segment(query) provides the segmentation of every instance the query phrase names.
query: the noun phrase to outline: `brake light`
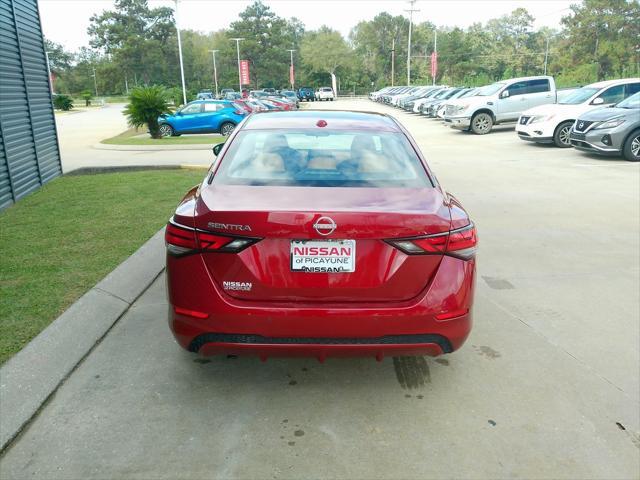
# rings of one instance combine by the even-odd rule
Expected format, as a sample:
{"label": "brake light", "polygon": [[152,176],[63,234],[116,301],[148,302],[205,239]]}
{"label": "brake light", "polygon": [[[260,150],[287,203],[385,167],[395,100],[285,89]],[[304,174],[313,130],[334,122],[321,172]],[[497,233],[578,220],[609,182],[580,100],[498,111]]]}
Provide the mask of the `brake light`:
{"label": "brake light", "polygon": [[253,244],[259,241],[259,238],[239,237],[233,237],[205,231],[182,225],[177,223],[172,219],[167,225],[165,232],[165,241],[168,253],[175,256],[181,256],[194,253],[218,252],[225,253],[238,253]]}
{"label": "brake light", "polygon": [[467,260],[474,257],[477,249],[477,236],[475,225],[472,223],[464,227],[448,232],[421,237],[393,240],[387,240],[387,243],[399,249],[409,255],[442,254],[451,256]]}

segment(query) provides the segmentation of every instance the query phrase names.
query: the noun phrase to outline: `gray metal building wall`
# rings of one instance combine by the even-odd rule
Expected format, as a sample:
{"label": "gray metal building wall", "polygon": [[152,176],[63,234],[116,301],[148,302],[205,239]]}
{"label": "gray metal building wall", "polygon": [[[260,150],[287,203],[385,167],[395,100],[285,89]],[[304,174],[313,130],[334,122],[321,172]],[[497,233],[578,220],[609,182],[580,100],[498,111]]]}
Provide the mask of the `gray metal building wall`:
{"label": "gray metal building wall", "polygon": [[0,209],[6,207],[62,173],[56,128],[51,98],[47,66],[37,0],[0,0]]}

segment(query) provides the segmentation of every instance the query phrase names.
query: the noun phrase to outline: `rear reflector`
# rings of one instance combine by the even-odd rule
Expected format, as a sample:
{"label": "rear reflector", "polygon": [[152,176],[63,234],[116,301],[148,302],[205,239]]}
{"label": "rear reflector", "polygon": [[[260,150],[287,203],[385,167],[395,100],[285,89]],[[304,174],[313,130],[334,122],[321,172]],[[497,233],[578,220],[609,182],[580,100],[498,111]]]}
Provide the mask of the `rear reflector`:
{"label": "rear reflector", "polygon": [[165,241],[168,253],[175,256],[180,256],[195,253],[215,252],[228,253],[238,253],[261,239],[257,238],[239,237],[228,236],[196,229],[176,223],[172,218],[165,229]]}
{"label": "rear reflector", "polygon": [[462,309],[458,310],[447,312],[442,313],[435,316],[436,320],[442,321],[451,319],[459,317],[464,315],[468,313],[470,309]]}
{"label": "rear reflector", "polygon": [[477,236],[475,227],[472,223],[464,227],[448,232],[425,236],[405,239],[387,240],[388,243],[409,255],[439,254],[452,256],[466,260],[473,258],[477,249]]}
{"label": "rear reflector", "polygon": [[176,314],[178,314],[200,319],[205,319],[209,317],[209,314],[202,312],[187,309],[179,307],[174,307],[174,310]]}

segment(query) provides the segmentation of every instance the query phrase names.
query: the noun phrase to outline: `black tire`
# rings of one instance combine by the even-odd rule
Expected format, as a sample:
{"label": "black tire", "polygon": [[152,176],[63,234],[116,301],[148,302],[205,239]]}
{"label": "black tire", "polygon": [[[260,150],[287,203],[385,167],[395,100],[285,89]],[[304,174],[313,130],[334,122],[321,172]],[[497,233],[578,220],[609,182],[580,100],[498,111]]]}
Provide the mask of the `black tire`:
{"label": "black tire", "polygon": [[164,123],[159,126],[160,133],[162,137],[166,137],[177,136],[176,132],[175,131],[171,125]]}
{"label": "black tire", "polygon": [[334,101],[334,98],[331,98],[330,101]]}
{"label": "black tire", "polygon": [[636,129],[636,130],[632,132],[626,140],[624,144],[622,152],[624,157],[627,161],[636,162],[640,161],[640,129]]}
{"label": "black tire", "polygon": [[235,128],[236,125],[230,122],[224,122],[220,127],[220,134],[225,137],[231,134]]}
{"label": "black tire", "polygon": [[471,122],[470,128],[472,132],[479,135],[483,135],[489,133],[493,126],[493,119],[491,115],[485,112],[481,112],[476,114],[472,117]]}
{"label": "black tire", "polygon": [[568,148],[572,146],[570,142],[570,132],[574,121],[567,121],[558,125],[554,133],[553,140],[556,147],[563,148]]}

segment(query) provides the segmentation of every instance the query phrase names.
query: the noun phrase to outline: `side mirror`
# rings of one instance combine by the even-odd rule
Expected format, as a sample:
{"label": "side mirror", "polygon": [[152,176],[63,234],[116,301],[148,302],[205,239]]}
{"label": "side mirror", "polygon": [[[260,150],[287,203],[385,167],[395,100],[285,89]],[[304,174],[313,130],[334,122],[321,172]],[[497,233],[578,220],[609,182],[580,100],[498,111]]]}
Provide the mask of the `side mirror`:
{"label": "side mirror", "polygon": [[224,145],[224,143],[218,143],[220,144],[216,144],[212,149],[214,156],[216,156],[217,157]]}
{"label": "side mirror", "polygon": [[602,97],[598,97],[592,101],[592,105],[600,105],[604,103],[604,99]]}
{"label": "side mirror", "polygon": [[500,98],[505,98],[509,97],[510,94],[508,90],[504,90],[502,93],[501,91]]}

